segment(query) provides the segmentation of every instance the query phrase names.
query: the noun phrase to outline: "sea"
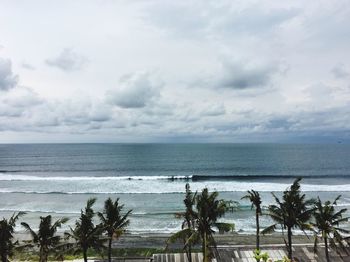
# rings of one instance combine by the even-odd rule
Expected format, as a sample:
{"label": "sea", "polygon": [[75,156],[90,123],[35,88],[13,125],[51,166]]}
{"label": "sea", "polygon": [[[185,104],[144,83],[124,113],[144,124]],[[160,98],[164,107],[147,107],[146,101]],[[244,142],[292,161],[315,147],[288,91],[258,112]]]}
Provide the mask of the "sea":
{"label": "sea", "polygon": [[[245,195],[247,190],[253,189],[260,192],[262,198],[264,210],[274,202],[271,192],[279,196],[297,177],[302,177],[302,189],[307,197],[314,198],[319,197],[323,200],[332,200],[340,194],[339,208],[350,208],[350,144],[225,144],[220,144],[0,144],[0,217],[9,217],[14,212],[25,211],[26,215],[20,219],[29,223],[34,229],[38,228],[39,218],[50,214],[56,219],[68,216],[69,222],[60,230],[67,230],[69,226],[73,226],[89,198],[97,198],[94,211],[102,211],[104,201],[109,197],[119,200],[125,211],[132,210],[128,232],[132,234],[157,233],[171,233],[180,229],[182,221],[176,218],[174,214],[184,210],[183,200],[186,182],[190,184],[192,191],[200,191],[205,187],[212,191],[218,191],[220,199],[230,200],[239,202],[239,208],[233,212],[228,213],[220,220],[235,224],[237,233],[253,234],[255,230],[255,218],[249,202],[240,199]],[[268,216],[262,216],[261,220],[262,228],[272,222]],[[16,230],[23,230],[19,224]]]}

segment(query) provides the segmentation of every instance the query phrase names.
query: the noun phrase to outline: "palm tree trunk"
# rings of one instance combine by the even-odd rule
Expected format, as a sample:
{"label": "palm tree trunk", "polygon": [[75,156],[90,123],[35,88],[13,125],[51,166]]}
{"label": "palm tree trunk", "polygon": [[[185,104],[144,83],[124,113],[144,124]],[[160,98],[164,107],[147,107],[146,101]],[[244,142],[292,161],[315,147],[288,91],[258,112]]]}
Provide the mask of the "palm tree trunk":
{"label": "palm tree trunk", "polygon": [[325,251],[326,258],[327,262],[330,262],[329,256],[328,245],[328,241],[327,237],[324,237]]}
{"label": "palm tree trunk", "polygon": [[256,249],[259,250],[260,248],[260,232],[259,217],[259,213],[256,213]]}
{"label": "palm tree trunk", "polygon": [[292,260],[293,255],[292,252],[292,232],[291,227],[288,227],[288,233],[287,231],[288,235],[288,258]]}
{"label": "palm tree trunk", "polygon": [[189,243],[188,248],[187,257],[189,262],[192,262],[192,248],[190,244]]}
{"label": "palm tree trunk", "polygon": [[87,249],[85,248],[83,248],[83,252],[84,262],[87,262],[88,261],[87,256]]}
{"label": "palm tree trunk", "polygon": [[208,262],[207,253],[207,239],[206,232],[204,232],[203,239],[203,248],[202,246],[203,252],[203,262]]}
{"label": "palm tree trunk", "polygon": [[45,262],[44,259],[44,251],[42,246],[40,247],[39,256],[39,261],[41,262]]}
{"label": "palm tree trunk", "polygon": [[111,262],[111,257],[112,253],[111,255],[112,251],[112,238],[109,239],[108,248],[108,261]]}
{"label": "palm tree trunk", "polygon": [[7,258],[7,254],[5,252],[1,252],[1,261],[3,262],[7,262],[8,261]]}

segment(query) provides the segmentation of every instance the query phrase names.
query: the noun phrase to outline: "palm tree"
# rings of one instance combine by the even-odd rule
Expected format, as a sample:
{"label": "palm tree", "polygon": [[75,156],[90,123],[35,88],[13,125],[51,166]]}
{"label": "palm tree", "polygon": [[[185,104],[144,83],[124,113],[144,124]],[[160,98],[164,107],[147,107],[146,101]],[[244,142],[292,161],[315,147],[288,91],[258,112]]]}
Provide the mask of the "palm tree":
{"label": "palm tree", "polygon": [[301,229],[305,234],[305,230],[311,229],[310,223],[308,223],[312,215],[313,209],[309,207],[316,201],[312,200],[305,200],[305,194],[301,194],[300,187],[300,182],[301,178],[297,178],[293,183],[290,188],[285,190],[283,193],[282,201],[274,194],[272,193],[277,205],[270,205],[268,209],[269,209],[269,215],[275,223],[262,231],[263,234],[273,231],[277,228],[278,225],[281,225],[282,230],[287,229],[288,241],[286,242],[288,253],[289,260],[293,258],[292,249],[292,229],[297,228]]}
{"label": "palm tree", "polygon": [[66,238],[73,238],[75,241],[71,249],[75,251],[74,253],[83,252],[84,261],[87,262],[87,252],[89,248],[95,249],[100,252],[103,246],[104,239],[101,239],[100,237],[103,231],[103,227],[97,226],[93,223],[93,219],[95,215],[94,211],[92,207],[96,201],[96,198],[92,198],[87,201],[87,204],[84,211],[82,209],[80,217],[76,222],[74,230],[71,228],[70,232],[65,232]]}
{"label": "palm tree", "polygon": [[110,197],[104,202],[104,209],[103,213],[99,212],[98,211],[98,215],[101,221],[101,226],[106,232],[108,239],[108,261],[111,261],[112,241],[114,237],[117,238],[122,235],[125,231],[126,227],[128,226],[130,222],[128,218],[132,211],[132,210],[127,211],[123,216],[122,211],[125,205],[119,205],[119,197],[114,203]]}
{"label": "palm tree", "polygon": [[186,187],[186,192],[184,201],[185,207],[185,212],[177,213],[176,217],[185,219],[182,224],[181,230],[176,233],[169,238],[167,242],[167,246],[168,245],[175,242],[179,239],[182,239],[184,242],[184,249],[186,253],[189,262],[192,262],[192,248],[194,244],[198,241],[198,238],[194,237],[191,240],[191,235],[195,236],[196,218],[197,214],[194,210],[194,208],[197,192],[193,193],[190,189],[190,186],[187,182]]}
{"label": "palm tree", "polygon": [[324,241],[326,258],[328,262],[330,261],[328,247],[329,242],[331,246],[335,247],[339,246],[344,248],[343,241],[343,237],[340,233],[349,233],[349,231],[339,227],[342,222],[348,221],[349,217],[343,217],[343,215],[348,209],[341,209],[336,211],[337,202],[341,196],[339,195],[333,202],[327,201],[323,204],[319,197],[315,205],[315,209],[314,214],[315,222],[311,224],[315,227],[315,242],[314,249],[316,253],[317,247],[318,238],[319,234]]}
{"label": "palm tree", "polygon": [[[222,217],[225,213],[233,208],[231,202],[220,199],[217,199],[218,195],[218,192],[209,193],[207,188],[203,189],[201,194],[192,194],[189,189],[189,184],[186,187],[186,197],[184,201],[186,206],[186,212],[180,215],[185,218],[182,230],[176,233],[168,239],[168,243],[174,242],[178,239],[185,239],[185,247],[187,248],[188,256],[190,256],[191,249],[188,248],[201,240],[202,244],[203,260],[204,262],[208,262],[211,256],[209,251],[211,245],[216,249],[216,243],[214,237],[215,232],[214,227],[220,231],[234,230],[234,225],[227,223],[219,223],[218,219]],[[197,210],[192,210],[194,205]]]}
{"label": "palm tree", "polygon": [[25,214],[24,212],[18,212],[17,214],[15,213],[8,219],[3,218],[0,222],[0,248],[1,260],[2,262],[6,262],[8,261],[8,257],[13,255],[13,250],[17,243],[17,242],[18,241],[14,242],[13,241],[14,236],[13,236],[15,225],[16,227],[16,222],[19,218],[21,216]]}
{"label": "palm tree", "polygon": [[259,216],[260,216],[262,212],[261,207],[261,203],[262,203],[260,195],[257,191],[252,190],[248,190],[250,191],[247,191],[247,195],[244,196],[240,199],[248,199],[251,203],[251,208],[252,210],[255,206],[256,222],[256,249],[259,250],[260,248],[260,231]]}
{"label": "palm tree", "polygon": [[33,231],[27,223],[23,222],[21,224],[30,234],[32,238],[31,242],[39,248],[39,262],[47,262],[49,253],[55,251],[61,239],[61,236],[56,235],[57,229],[61,227],[65,223],[68,221],[68,218],[63,218],[58,220],[52,224],[52,219],[51,215],[44,217],[40,217],[40,221],[39,228],[38,232]]}
{"label": "palm tree", "polygon": [[219,230],[223,228],[229,228],[233,229],[234,226],[232,224],[224,223],[219,223],[218,219],[225,215],[225,214],[231,207],[228,201],[222,200],[217,199],[218,195],[216,191],[209,193],[207,188],[203,188],[202,193],[196,196],[196,207],[197,211],[196,220],[196,229],[202,241],[203,262],[208,262],[211,256],[209,250],[211,244],[216,250],[216,242],[214,238],[214,228],[218,228]]}

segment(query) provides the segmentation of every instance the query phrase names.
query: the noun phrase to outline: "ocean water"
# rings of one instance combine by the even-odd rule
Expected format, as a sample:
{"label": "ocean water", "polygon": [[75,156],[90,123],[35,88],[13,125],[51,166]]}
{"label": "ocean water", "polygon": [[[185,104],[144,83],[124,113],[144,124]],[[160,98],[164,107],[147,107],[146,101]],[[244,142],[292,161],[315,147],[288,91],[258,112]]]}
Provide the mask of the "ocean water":
{"label": "ocean water", "polygon": [[[350,207],[350,145],[340,144],[325,145],[315,144],[306,145],[302,144],[36,144],[16,145],[2,144],[0,148],[0,217],[7,217],[15,211],[26,211],[27,215],[22,218],[36,227],[39,216],[51,214],[56,218],[64,216],[70,218],[68,225],[73,225],[87,199],[93,197],[97,197],[96,211],[101,211],[104,201],[107,197],[120,198],[126,209],[133,209],[129,231],[134,234],[146,232],[160,233],[173,232],[180,228],[182,222],[174,218],[174,213],[183,210],[184,185],[189,182],[193,191],[200,190],[205,187],[220,192],[219,197],[228,200],[240,201],[240,210],[227,214],[222,220],[236,223],[236,229],[242,232],[254,233],[255,227],[254,212],[250,210],[249,202],[240,200],[247,190],[252,189],[261,192],[264,207],[273,202],[271,192],[278,194],[285,190],[296,177],[303,177],[302,189],[310,198],[319,196],[323,199],[332,199],[341,194],[340,207]],[[262,217],[262,226],[270,224],[268,217]]]}

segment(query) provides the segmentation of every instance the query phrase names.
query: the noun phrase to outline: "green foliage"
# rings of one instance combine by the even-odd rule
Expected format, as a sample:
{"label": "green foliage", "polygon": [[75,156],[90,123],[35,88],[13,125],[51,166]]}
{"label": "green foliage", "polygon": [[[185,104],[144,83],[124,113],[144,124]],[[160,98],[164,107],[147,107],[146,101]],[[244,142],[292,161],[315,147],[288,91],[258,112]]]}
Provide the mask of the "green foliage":
{"label": "green foliage", "polygon": [[269,256],[267,252],[263,253],[262,253],[260,249],[255,249],[254,252],[254,258],[255,258],[257,262],[260,262],[261,260],[265,262],[269,259]]}
{"label": "green foliage", "polygon": [[39,228],[38,232],[33,231],[27,223],[23,222],[21,224],[30,234],[32,238],[31,242],[26,247],[31,247],[36,246],[39,250],[39,262],[47,262],[49,253],[55,253],[59,247],[60,240],[61,240],[60,236],[56,235],[57,229],[61,227],[65,223],[69,220],[67,218],[63,218],[58,220],[52,224],[52,219],[51,215],[44,217],[40,217],[40,221]]}
{"label": "green foliage", "polygon": [[[350,231],[340,227],[341,223],[348,221],[349,217],[342,217],[347,210],[347,209],[336,210],[337,202],[341,198],[340,194],[333,202],[327,201],[323,204],[319,197],[315,204],[314,216],[315,222],[311,224],[313,225],[315,234],[314,251],[317,252],[318,236],[319,236],[324,240],[326,247],[327,247],[329,242],[332,247],[337,250],[339,248],[345,250],[345,247],[343,243],[344,238],[342,234],[349,234]],[[325,248],[326,258],[328,262],[329,260],[328,249],[329,248]]]}
{"label": "green foliage", "polygon": [[186,208],[186,212],[177,214],[178,217],[184,217],[183,229],[169,238],[168,243],[172,243],[179,239],[185,240],[185,249],[201,241],[202,245],[202,251],[204,255],[204,260],[208,261],[212,254],[209,253],[210,247],[216,248],[216,243],[214,238],[215,230],[213,229],[232,230],[234,225],[226,223],[218,222],[218,219],[224,216],[224,214],[232,209],[232,202],[226,201],[218,198],[218,192],[209,193],[208,189],[204,188],[200,194],[197,193],[193,194],[189,189],[188,183],[186,186],[186,196],[184,201]]}
{"label": "green foliage", "polygon": [[219,232],[219,233],[223,233],[232,232],[235,230],[235,226],[234,224],[226,223],[216,223],[216,227],[218,228]]}
{"label": "green foliage", "polygon": [[253,190],[249,190],[246,195],[241,198],[242,199],[246,199],[250,201],[251,203],[251,209],[255,208],[257,214],[261,215],[262,212],[261,205],[262,202],[261,199],[259,192]]}
{"label": "green foliage", "polygon": [[196,220],[197,214],[194,209],[197,192],[193,193],[190,189],[190,186],[187,182],[185,189],[186,189],[185,200],[184,198],[185,211],[174,215],[178,218],[183,218],[182,228],[180,231],[174,234],[167,240],[167,244],[166,249],[168,248],[169,244],[176,242],[178,240],[182,240],[184,244],[184,248],[183,248],[186,253],[189,262],[193,261],[192,260],[192,255],[191,257],[193,245],[199,242],[199,236],[195,229],[196,225]]}
{"label": "green foliage", "polygon": [[81,252],[83,253],[84,261],[87,262],[87,252],[89,248],[94,249],[100,253],[104,247],[103,243],[106,241],[100,237],[104,229],[99,225],[96,226],[93,222],[93,217],[94,219],[95,213],[92,207],[97,199],[92,198],[87,201],[87,206],[86,204],[85,210],[81,210],[80,218],[76,222],[74,230],[71,227],[70,232],[65,233],[67,239],[73,239],[75,243],[67,243],[68,251],[74,250],[74,254]]}
{"label": "green foliage", "polygon": [[8,219],[3,218],[0,222],[0,249],[1,259],[3,262],[7,262],[9,256],[11,257],[13,254],[14,249],[18,243],[19,242],[13,242],[14,235],[14,229],[16,225],[16,221],[20,218],[19,217],[25,214],[24,212],[18,212],[20,213],[15,213]]}
{"label": "green foliage", "polygon": [[274,262],[292,262],[288,257],[284,256],[282,260],[278,260]]}
{"label": "green foliage", "polygon": [[315,202],[315,200],[306,200],[305,194],[302,194],[300,190],[300,182],[301,178],[297,178],[293,183],[290,188],[289,188],[283,192],[283,196],[281,201],[275,194],[272,193],[276,203],[275,205],[269,205],[269,215],[275,223],[262,231],[263,234],[269,233],[275,230],[279,224],[282,228],[282,230],[287,230],[288,238],[287,246],[288,250],[288,254],[289,258],[292,258],[292,229],[300,229],[304,232],[311,229],[311,225],[309,222],[312,216],[313,210],[311,207]]}
{"label": "green foliage", "polygon": [[124,206],[119,204],[119,197],[114,203],[110,197],[104,202],[104,209],[103,213],[98,211],[98,215],[101,221],[100,227],[105,231],[108,238],[108,260],[111,261],[111,255],[112,249],[111,245],[113,239],[119,238],[125,231],[130,222],[128,218],[132,211],[131,209],[124,214],[122,213]]}
{"label": "green foliage", "polygon": [[250,191],[247,191],[247,195],[244,196],[240,199],[246,199],[250,201],[251,203],[251,208],[252,210],[255,206],[256,224],[256,249],[258,249],[259,251],[260,245],[260,228],[259,217],[262,213],[261,205],[262,203],[260,195],[257,191],[252,190],[248,190]]}
{"label": "green foliage", "polygon": [[115,201],[113,202],[111,198],[108,198],[105,202],[103,212],[99,212],[97,213],[101,221],[101,225],[100,226],[105,230],[108,237],[111,238],[118,238],[121,234],[125,232],[126,229],[130,222],[128,218],[132,211],[132,210],[127,211],[124,215],[122,213],[124,206],[119,204],[119,198]]}

